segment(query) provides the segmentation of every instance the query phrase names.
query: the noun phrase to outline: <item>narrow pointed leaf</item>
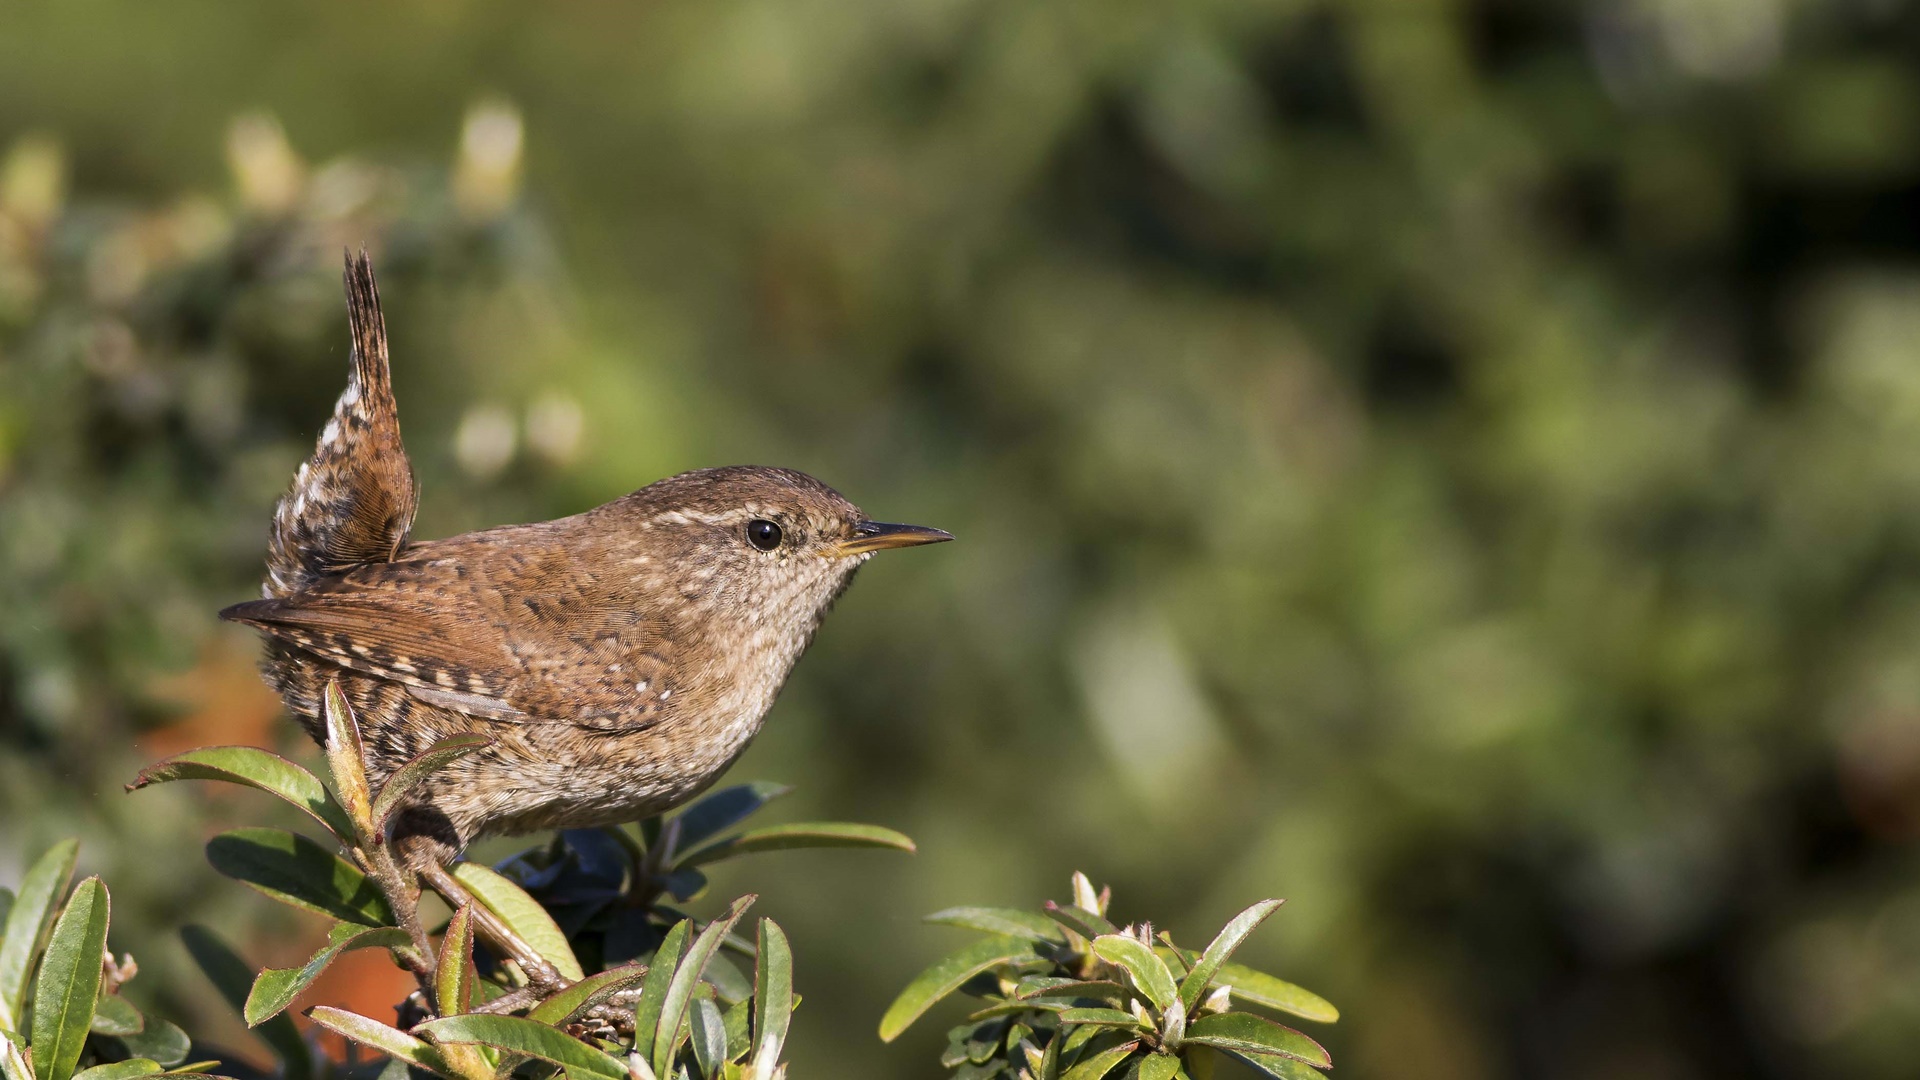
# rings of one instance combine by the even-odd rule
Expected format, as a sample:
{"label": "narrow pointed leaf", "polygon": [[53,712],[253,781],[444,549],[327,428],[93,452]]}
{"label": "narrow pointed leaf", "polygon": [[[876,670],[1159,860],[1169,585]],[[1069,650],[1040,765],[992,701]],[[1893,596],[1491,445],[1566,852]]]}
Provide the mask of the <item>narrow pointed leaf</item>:
{"label": "narrow pointed leaf", "polygon": [[563,1026],[580,1013],[605,1000],[617,991],[645,978],[649,969],[639,963],[616,967],[575,982],[542,1001],[528,1012],[528,1019],[558,1027]]}
{"label": "narrow pointed leaf", "polygon": [[1279,899],[1266,899],[1246,908],[1222,929],[1185,977],[1180,986],[1180,997],[1187,1011],[1191,1013],[1196,1010],[1215,974],[1249,935],[1285,902]]}
{"label": "narrow pointed leaf", "polygon": [[1037,955],[1032,941],[1023,938],[993,937],[980,940],[950,954],[926,969],[909,984],[888,1008],[880,1023],[879,1033],[882,1041],[891,1042],[931,1006],[980,973],[1002,963],[1029,959]]}
{"label": "narrow pointed leaf", "polygon": [[248,828],[222,833],[207,843],[206,854],[214,869],[284,903],[349,922],[371,926],[393,924],[393,916],[379,890],[357,867],[306,837],[278,829]]}
{"label": "narrow pointed leaf", "polygon": [[1022,937],[1039,942],[1058,944],[1065,940],[1061,927],[1050,918],[1034,912],[1011,908],[964,906],[945,909],[925,917],[926,922],[967,928],[1001,936]]}
{"label": "narrow pointed leaf", "polygon": [[75,1080],[132,1080],[137,1077],[158,1074],[164,1071],[159,1063],[147,1058],[135,1058],[124,1061],[94,1066],[75,1074]]}
{"label": "narrow pointed leaf", "polygon": [[484,735],[468,733],[450,736],[438,741],[394,771],[384,784],[372,805],[370,813],[375,837],[383,840],[389,819],[410,792],[427,776],[461,758],[491,744],[494,740]]}
{"label": "narrow pointed leaf", "polygon": [[326,733],[325,750],[332,776],[333,791],[354,826],[356,835],[364,842],[371,842],[374,836],[371,795],[365,769],[365,750],[356,716],[344,697],[337,680],[329,680],[324,692],[323,715]]}
{"label": "narrow pointed leaf", "polygon": [[[189,953],[219,993],[236,1012],[242,1012],[251,989],[254,970],[211,931],[199,925],[189,925],[181,930],[181,938]],[[291,1018],[283,1014],[254,1027],[254,1031],[282,1061],[282,1080],[310,1080],[312,1073],[312,1053]]]}
{"label": "narrow pointed leaf", "polygon": [[1178,991],[1172,975],[1166,964],[1151,948],[1134,937],[1119,934],[1102,935],[1092,941],[1092,950],[1097,956],[1126,970],[1137,989],[1149,999],[1157,1009],[1165,1011],[1178,999]]}
{"label": "narrow pointed leaf", "polygon": [[1200,1017],[1189,1026],[1186,1041],[1231,1051],[1282,1055],[1324,1068],[1332,1066],[1324,1047],[1302,1033],[1251,1013],[1233,1012]]}
{"label": "narrow pointed leaf", "polygon": [[648,1060],[657,1034],[667,992],[691,937],[691,924],[689,920],[682,920],[669,929],[652,958],[635,1011],[634,1047],[641,1058]]}
{"label": "narrow pointed leaf", "polygon": [[70,1080],[90,1029],[102,981],[102,960],[110,918],[110,896],[98,877],[90,877],[76,887],[55,923],[34,986],[30,1060],[36,1080]]}
{"label": "narrow pointed leaf", "polygon": [[1037,1012],[1049,1012],[1058,1013],[1077,1006],[1067,1002],[1043,999],[1035,1001],[1003,1001],[968,1014],[967,1021],[974,1022],[1004,1016],[1015,1016]]}
{"label": "narrow pointed leaf", "polygon": [[1038,998],[1078,998],[1123,999],[1127,994],[1127,989],[1118,982],[1107,980],[1080,980],[1057,978],[1042,978],[1023,981],[1015,996],[1023,1001]]}
{"label": "narrow pointed leaf", "polygon": [[439,952],[435,980],[436,1007],[442,1016],[463,1013],[470,1009],[472,985],[472,953],[473,937],[471,904],[462,904],[454,913],[445,932]]}
{"label": "narrow pointed leaf", "polygon": [[757,1030],[753,1056],[753,1080],[770,1080],[778,1064],[788,1032],[793,1006],[791,953],[785,933],[772,919],[762,918],[758,928],[758,956],[755,973],[754,1014]]}
{"label": "narrow pointed leaf", "polygon": [[564,934],[544,908],[516,883],[489,868],[475,862],[463,862],[453,867],[453,874],[477,899],[517,933],[566,978],[576,980],[583,978],[584,973]]}
{"label": "narrow pointed leaf", "polygon": [[844,822],[811,822],[773,826],[750,830],[692,851],[675,864],[682,867],[697,866],[742,855],[764,852],[809,848],[886,848],[913,853],[916,849],[913,841],[902,833],[879,826]]}
{"label": "narrow pointed leaf", "polygon": [[1339,1010],[1319,995],[1289,982],[1245,966],[1229,962],[1223,964],[1212,981],[1215,985],[1229,985],[1235,997],[1310,1020],[1329,1023],[1338,1021]]}
{"label": "narrow pointed leaf", "polygon": [[109,1036],[135,1035],[145,1029],[145,1017],[133,1006],[119,995],[104,995],[96,1003],[91,1028],[91,1033]]}
{"label": "narrow pointed leaf", "polygon": [[1138,1042],[1130,1042],[1097,1053],[1079,1062],[1065,1072],[1061,1080],[1100,1080],[1123,1062],[1138,1049]]}
{"label": "narrow pointed leaf", "polygon": [[727,1040],[723,1018],[715,1002],[707,997],[694,999],[690,1015],[690,1039],[701,1074],[705,1076],[716,1076],[720,1065],[726,1061]]}
{"label": "narrow pointed leaf", "polygon": [[786,795],[792,790],[789,786],[756,780],[747,784],[730,787],[703,797],[678,815],[680,829],[677,844],[682,851],[694,850],[713,837],[740,823],[773,799]]}
{"label": "narrow pointed leaf", "polygon": [[146,767],[126,788],[131,791],[159,783],[180,780],[218,780],[254,788],[274,795],[303,811],[347,843],[355,837],[350,818],[321,781],[302,767],[264,749],[247,746],[227,746],[196,749]]}
{"label": "narrow pointed leaf", "polygon": [[4,924],[4,938],[0,938],[0,1028],[22,1032],[23,1008],[35,963],[57,914],[59,898],[65,894],[77,858],[78,842],[70,839],[55,844],[37,859],[22,880]]}
{"label": "narrow pointed leaf", "polygon": [[327,945],[318,951],[302,967],[291,969],[264,969],[256,978],[243,1008],[243,1017],[249,1026],[255,1026],[280,1013],[341,954],[361,948],[406,946],[411,941],[406,932],[394,927],[367,927],[344,922],[333,928]]}
{"label": "narrow pointed leaf", "polygon": [[688,948],[685,958],[674,973],[664,998],[655,1037],[652,1060],[656,1073],[667,1075],[678,1048],[681,1024],[685,1019],[695,989],[707,964],[720,945],[721,940],[732,928],[757,897],[750,894],[735,901],[724,917],[709,923]]}
{"label": "narrow pointed leaf", "polygon": [[304,1014],[315,1023],[348,1039],[443,1076],[458,1078],[437,1049],[423,1040],[370,1018],[345,1010],[318,1005]]}
{"label": "narrow pointed leaf", "polygon": [[1101,1008],[1075,1008],[1065,1010],[1058,1014],[1060,1023],[1067,1025],[1089,1024],[1132,1029],[1149,1028],[1148,1024],[1132,1013],[1124,1010]]}
{"label": "narrow pointed leaf", "polygon": [[1117,933],[1119,929],[1103,917],[1073,906],[1063,906],[1049,900],[1045,907],[1046,914],[1053,920],[1089,940],[1104,935]]}
{"label": "narrow pointed leaf", "polygon": [[623,1062],[590,1046],[555,1028],[520,1017],[482,1014],[468,1014],[429,1021],[417,1028],[436,1044],[455,1043],[475,1043],[542,1059],[565,1068],[578,1080],[583,1074],[617,1080],[627,1080],[627,1068]]}

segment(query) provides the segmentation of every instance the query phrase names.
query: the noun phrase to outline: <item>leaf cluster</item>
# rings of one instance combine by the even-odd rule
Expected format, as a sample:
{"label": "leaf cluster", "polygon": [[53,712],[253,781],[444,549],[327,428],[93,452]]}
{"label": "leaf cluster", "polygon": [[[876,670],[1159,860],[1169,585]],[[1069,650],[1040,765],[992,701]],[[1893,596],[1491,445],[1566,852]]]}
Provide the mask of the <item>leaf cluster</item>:
{"label": "leaf cluster", "polygon": [[[323,830],[323,840],[279,829],[240,828],[213,837],[205,852],[214,869],[282,903],[332,920],[325,944],[298,968],[254,970],[207,929],[188,928],[188,948],[222,991],[279,1054],[287,1080],[306,1080],[313,1058],[284,1012],[342,953],[381,948],[419,981],[396,1026],[337,1008],[316,1007],[306,1013],[317,1025],[389,1057],[395,1069],[413,1068],[454,1080],[478,1080],[560,1073],[582,1080],[769,1080],[785,1072],[780,1060],[796,996],[787,937],[772,920],[762,918],[749,939],[735,932],[754,896],[741,897],[716,919],[699,920],[674,905],[696,900],[707,889],[703,866],[756,852],[812,847],[914,848],[907,836],[875,826],[826,821],[739,829],[785,787],[752,783],[712,793],[671,818],[652,818],[631,829],[568,830],[493,867],[463,861],[441,876],[422,875],[454,910],[437,931],[423,925],[411,880],[391,848],[387,825],[415,785],[435,770],[488,744],[484,737],[463,734],[438,743],[372,790],[357,721],[337,687],[328,687],[324,709],[328,781],[262,749],[223,746],[192,751],[146,768],[129,788],[192,778],[225,781],[268,792],[301,809]],[[745,972],[727,954],[751,964]]]}
{"label": "leaf cluster", "polygon": [[164,1019],[146,1016],[118,993],[137,968],[129,956],[116,961],[107,950],[111,896],[99,877],[89,877],[69,890],[79,845],[68,839],[48,850],[27,870],[17,893],[0,888],[0,1075],[7,1080],[125,1080],[145,1076],[201,1077],[219,1061],[187,1062],[191,1042],[181,1029]]}
{"label": "leaf cluster", "polygon": [[1339,1012],[1321,997],[1295,985],[1230,961],[1233,953],[1283,902],[1274,898],[1256,903],[1231,920],[1201,953],[1185,949],[1146,923],[1120,928],[1106,918],[1110,895],[1076,872],[1069,906],[1048,902],[1042,911],[980,907],[950,908],[927,919],[989,934],[939,960],[914,979],[892,1004],[880,1023],[881,1038],[890,1042],[939,1000],[959,991],[984,1003],[951,1031],[941,1062],[957,1080],[1099,1080],[1107,1076],[1158,1080],[1208,1080],[1217,1054],[1236,1058],[1264,1075],[1290,1080],[1318,1080],[1332,1060],[1314,1039],[1262,1014],[1235,1009],[1236,1000],[1317,1022],[1334,1022]]}

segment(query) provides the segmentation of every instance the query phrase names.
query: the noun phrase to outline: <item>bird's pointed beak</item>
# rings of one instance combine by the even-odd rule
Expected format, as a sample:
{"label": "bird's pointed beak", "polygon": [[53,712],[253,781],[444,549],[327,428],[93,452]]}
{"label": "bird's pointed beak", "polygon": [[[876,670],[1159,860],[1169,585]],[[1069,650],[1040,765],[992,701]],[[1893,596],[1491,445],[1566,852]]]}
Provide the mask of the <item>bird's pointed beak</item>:
{"label": "bird's pointed beak", "polygon": [[939,529],[924,526],[866,521],[855,527],[853,536],[827,549],[834,557],[847,557],[885,549],[916,546],[954,540],[953,535]]}

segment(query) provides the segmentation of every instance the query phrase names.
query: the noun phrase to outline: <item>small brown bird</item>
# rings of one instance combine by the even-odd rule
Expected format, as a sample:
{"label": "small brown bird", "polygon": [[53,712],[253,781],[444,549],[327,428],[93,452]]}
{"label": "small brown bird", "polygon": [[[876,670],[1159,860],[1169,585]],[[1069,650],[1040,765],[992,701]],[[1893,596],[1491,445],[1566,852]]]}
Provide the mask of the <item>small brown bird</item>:
{"label": "small brown bird", "polygon": [[833,489],[800,472],[763,466],[705,469],[671,477],[576,516],[428,541],[409,540],[417,499],[392,396],[383,320],[370,262],[365,255],[348,259],[345,278],[354,362],[348,388],[273,518],[263,599],[234,605],[220,613],[266,634],[265,676],[316,740],[324,741],[320,699],[335,678],[360,719],[375,791],[400,766],[444,736],[479,731],[494,742],[431,776],[397,820],[394,842],[412,867],[432,871],[482,835],[621,823],[678,806],[709,786],[747,747],[793,666],[858,567],[876,551],[950,540],[940,529],[873,522]]}

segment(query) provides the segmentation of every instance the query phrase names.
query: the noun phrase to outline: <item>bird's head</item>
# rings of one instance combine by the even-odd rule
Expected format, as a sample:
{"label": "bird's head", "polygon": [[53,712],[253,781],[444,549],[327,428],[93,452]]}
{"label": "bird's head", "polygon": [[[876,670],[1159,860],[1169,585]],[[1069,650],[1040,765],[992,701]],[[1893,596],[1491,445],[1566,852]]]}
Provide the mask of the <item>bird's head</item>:
{"label": "bird's head", "polygon": [[877,551],[949,541],[953,536],[935,528],[871,521],[857,506],[817,479],[793,470],[755,465],[696,470],[658,481],[625,500],[655,581],[672,581],[684,604],[708,613],[720,623],[800,636],[801,647],[858,568]]}

